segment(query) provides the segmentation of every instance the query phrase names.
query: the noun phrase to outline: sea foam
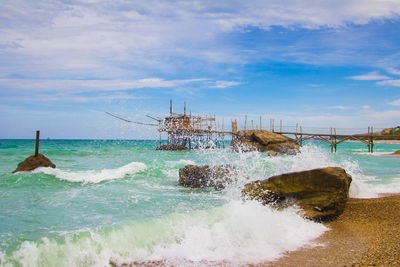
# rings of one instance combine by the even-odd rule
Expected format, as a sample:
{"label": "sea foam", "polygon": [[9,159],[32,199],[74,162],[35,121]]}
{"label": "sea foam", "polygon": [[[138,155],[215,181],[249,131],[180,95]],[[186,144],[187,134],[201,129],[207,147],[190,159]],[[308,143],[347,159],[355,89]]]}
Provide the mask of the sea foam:
{"label": "sea foam", "polygon": [[128,164],[118,168],[112,169],[105,169],[101,170],[73,171],[63,170],[56,168],[44,168],[42,167],[34,170],[32,173],[39,173],[37,172],[53,175],[58,178],[64,180],[71,182],[96,183],[107,180],[120,179],[125,177],[125,176],[134,174],[145,170],[147,167],[144,163],[140,162],[132,162]]}
{"label": "sea foam", "polygon": [[112,229],[106,229],[98,232],[88,231],[66,236],[60,241],[45,238],[40,242],[35,243],[27,241],[21,244],[21,248],[5,261],[14,261],[26,266],[36,266],[44,263],[48,266],[107,266],[110,260],[118,264],[135,262],[144,263],[152,261],[160,261],[179,266],[209,266],[210,262],[217,263],[225,262],[230,266],[237,266],[248,263],[258,263],[277,259],[286,251],[295,250],[307,244],[312,246],[317,245],[311,242],[327,230],[326,226],[304,219],[296,213],[296,209],[292,208],[281,211],[273,210],[256,202],[231,201],[221,207],[205,210],[199,210],[184,214],[173,214],[144,222],[131,222]]}

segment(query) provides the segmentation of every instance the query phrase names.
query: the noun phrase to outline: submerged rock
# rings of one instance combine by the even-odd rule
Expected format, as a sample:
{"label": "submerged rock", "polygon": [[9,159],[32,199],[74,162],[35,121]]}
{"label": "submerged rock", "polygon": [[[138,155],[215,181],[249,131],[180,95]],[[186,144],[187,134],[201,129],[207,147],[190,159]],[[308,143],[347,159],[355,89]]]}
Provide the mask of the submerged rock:
{"label": "submerged rock", "polygon": [[237,136],[232,140],[231,144],[232,148],[236,151],[252,151],[267,152],[271,155],[280,155],[284,154],[293,155],[298,153],[301,147],[292,139],[283,135],[263,130],[247,130],[245,131],[239,131]]}
{"label": "submerged rock", "polygon": [[259,180],[245,185],[242,191],[242,195],[246,198],[252,199],[260,201],[264,204],[269,204],[279,207],[285,207],[286,205],[295,204],[303,209],[306,217],[315,221],[328,221],[334,219],[340,215],[343,211],[348,198],[350,184],[352,180],[351,176],[346,173],[344,169],[337,167],[329,167],[299,172],[288,173],[271,177],[265,180]]}
{"label": "submerged rock", "polygon": [[173,144],[169,144],[165,145],[161,145],[156,148],[156,150],[166,150],[177,151],[188,150],[188,148],[186,146]]}
{"label": "submerged rock", "polygon": [[224,189],[226,184],[231,183],[238,180],[239,170],[235,166],[227,164],[227,165],[214,166],[204,165],[203,166],[187,165],[183,168],[179,170],[179,184],[186,187],[196,188],[200,188],[213,187],[218,190]]}
{"label": "submerged rock", "polygon": [[55,164],[51,162],[52,161],[42,154],[39,153],[37,156],[33,155],[25,159],[25,160],[18,164],[17,168],[12,172],[14,173],[22,171],[31,171],[39,167],[48,167],[55,168],[56,166]]}

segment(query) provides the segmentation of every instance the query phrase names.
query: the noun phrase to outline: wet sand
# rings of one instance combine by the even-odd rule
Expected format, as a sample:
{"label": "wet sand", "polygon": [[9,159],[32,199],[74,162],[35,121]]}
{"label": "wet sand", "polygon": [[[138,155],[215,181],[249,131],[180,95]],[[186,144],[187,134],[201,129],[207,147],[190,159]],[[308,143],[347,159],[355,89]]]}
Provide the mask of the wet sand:
{"label": "wet sand", "polygon": [[347,204],[345,211],[336,221],[324,224],[331,229],[315,241],[323,245],[311,248],[310,247],[287,253],[284,257],[275,262],[262,264],[257,266],[365,266],[400,266],[400,194],[373,199],[350,199]]}

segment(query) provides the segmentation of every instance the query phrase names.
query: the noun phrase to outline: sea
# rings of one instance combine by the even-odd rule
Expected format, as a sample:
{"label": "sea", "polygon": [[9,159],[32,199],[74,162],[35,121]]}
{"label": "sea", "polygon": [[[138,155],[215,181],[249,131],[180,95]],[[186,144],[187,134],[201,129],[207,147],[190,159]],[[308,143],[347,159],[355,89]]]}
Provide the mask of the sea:
{"label": "sea", "polygon": [[[284,173],[338,165],[353,177],[349,195],[354,198],[374,198],[383,193],[400,193],[400,157],[386,155],[400,149],[400,144],[375,143],[374,153],[368,153],[366,144],[354,142],[344,142],[338,145],[338,153],[331,153],[327,143],[317,142],[307,142],[301,149],[301,154],[269,157],[266,153],[253,152],[239,153],[231,151],[228,140],[224,148],[202,149],[187,151],[159,151],[154,149],[160,143],[150,140],[41,140],[40,151],[56,164],[57,168],[40,168],[30,172],[11,173],[19,163],[34,152],[35,140],[0,140],[0,266],[119,266],[125,264],[141,266],[151,263],[160,266],[238,266],[274,261],[287,252],[304,247],[322,246],[316,239],[329,229],[324,225],[304,219],[296,206],[278,211],[254,201],[244,201],[241,197],[241,190],[246,183]],[[185,188],[178,184],[179,169],[189,164],[204,165],[232,164],[240,169],[239,180],[222,190]]]}

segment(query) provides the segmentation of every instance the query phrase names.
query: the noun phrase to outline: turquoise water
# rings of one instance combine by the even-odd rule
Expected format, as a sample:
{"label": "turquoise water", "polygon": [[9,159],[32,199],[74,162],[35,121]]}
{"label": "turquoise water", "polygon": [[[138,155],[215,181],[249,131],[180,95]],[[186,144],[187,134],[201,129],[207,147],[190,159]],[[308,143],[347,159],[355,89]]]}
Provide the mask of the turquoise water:
{"label": "turquoise water", "polygon": [[[11,174],[19,162],[33,153],[34,140],[0,140],[0,256],[1,266],[107,266],[110,261],[120,263],[160,260],[166,264],[187,265],[208,265],[213,262],[227,262],[231,265],[247,263],[254,263],[276,259],[285,251],[298,249],[302,245],[307,244],[327,230],[324,226],[305,220],[299,216],[294,208],[278,212],[252,202],[243,202],[240,198],[240,188],[249,181],[244,178],[250,176],[250,180],[263,179],[275,174],[328,166],[341,166],[354,177],[351,189],[351,197],[376,197],[378,193],[400,192],[400,158],[385,155],[400,148],[400,144],[375,144],[375,154],[368,154],[366,145],[358,143],[343,143],[338,146],[338,153],[331,153],[324,143],[308,143],[299,155],[272,157],[259,153],[234,153],[229,148],[210,150],[184,151],[155,151],[158,141],[92,140],[42,140],[39,149],[57,165],[57,169],[43,168],[31,172]],[[243,179],[222,191],[186,189],[178,185],[178,170],[188,164],[213,164],[233,164],[241,168]]]}

